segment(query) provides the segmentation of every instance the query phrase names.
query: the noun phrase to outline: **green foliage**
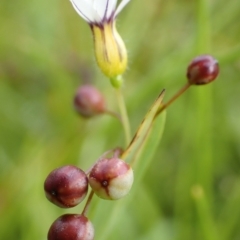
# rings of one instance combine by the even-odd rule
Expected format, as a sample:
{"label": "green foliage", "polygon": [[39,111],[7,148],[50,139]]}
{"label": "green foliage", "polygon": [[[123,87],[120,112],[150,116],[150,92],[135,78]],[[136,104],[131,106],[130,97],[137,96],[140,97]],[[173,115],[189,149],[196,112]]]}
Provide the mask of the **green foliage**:
{"label": "green foliage", "polygon": [[[239,225],[240,217],[239,203],[240,199],[240,127],[239,123],[240,115],[239,106],[240,40],[240,1],[209,0],[135,1],[132,0],[119,16],[117,23],[119,32],[125,41],[129,56],[129,69],[125,75],[124,92],[132,128],[136,131],[144,116],[162,89],[166,89],[164,102],[186,83],[185,74],[186,68],[191,59],[198,54],[210,53],[220,61],[220,77],[210,85],[190,88],[180,99],[169,108],[163,136],[153,157],[150,150],[146,165],[142,159],[148,157],[148,152],[144,149],[135,170],[135,176],[141,176],[134,186],[132,193],[124,199],[112,202],[94,199],[90,215],[97,232],[96,240],[102,239],[179,240],[219,240],[240,239]],[[124,135],[119,122],[108,116],[102,116],[87,120],[79,118],[75,113],[72,106],[72,99],[78,85],[87,82],[93,83],[105,94],[109,109],[117,109],[114,92],[109,82],[97,68],[94,57],[91,32],[88,26],[74,11],[69,1],[10,1],[2,0],[0,8],[0,185],[0,239],[19,240],[45,239],[50,225],[60,215],[67,212],[80,213],[84,204],[69,210],[59,209],[46,200],[43,189],[43,183],[47,174],[55,168],[67,164],[73,164],[87,170],[104,151],[124,144]]]}

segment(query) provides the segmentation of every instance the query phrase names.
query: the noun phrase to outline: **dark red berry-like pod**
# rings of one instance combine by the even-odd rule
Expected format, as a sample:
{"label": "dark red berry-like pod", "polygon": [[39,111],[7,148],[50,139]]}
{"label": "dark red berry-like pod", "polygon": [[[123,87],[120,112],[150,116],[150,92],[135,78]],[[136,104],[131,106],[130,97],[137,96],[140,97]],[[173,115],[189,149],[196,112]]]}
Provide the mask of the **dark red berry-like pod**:
{"label": "dark red berry-like pod", "polygon": [[92,224],[88,219],[88,218],[82,215],[76,214],[65,214],[56,219],[51,226],[48,232],[48,240],[93,240],[94,238],[94,228]]}
{"label": "dark red berry-like pod", "polygon": [[189,84],[194,85],[202,85],[207,84],[215,80],[219,73],[219,66],[218,61],[211,56],[209,55],[202,55],[193,59],[189,65],[187,69],[187,76]]}
{"label": "dark red berry-like pod", "polygon": [[60,207],[64,208],[68,208],[73,207],[80,203],[85,197],[87,193],[88,189],[88,179],[84,171],[76,167],[71,165],[67,165],[56,169],[51,172],[47,177],[44,183],[45,194],[49,201]]}
{"label": "dark red berry-like pod", "polygon": [[118,158],[111,158],[109,159],[103,159],[97,162],[94,166],[90,172],[89,177],[89,183],[94,192],[101,198],[110,200],[114,200],[119,199],[125,196],[130,190],[132,186],[134,178],[133,171],[130,165]]}
{"label": "dark red berry-like pod", "polygon": [[74,98],[74,106],[76,110],[81,116],[86,117],[91,117],[105,112],[105,101],[103,96],[100,91],[93,86],[91,85],[83,85],[78,88]]}

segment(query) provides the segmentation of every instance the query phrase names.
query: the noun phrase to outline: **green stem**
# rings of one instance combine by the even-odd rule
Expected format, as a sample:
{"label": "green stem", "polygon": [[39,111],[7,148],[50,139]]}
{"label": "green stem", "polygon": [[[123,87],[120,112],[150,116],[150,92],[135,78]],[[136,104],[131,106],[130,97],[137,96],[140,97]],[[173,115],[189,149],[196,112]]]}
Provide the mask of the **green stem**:
{"label": "green stem", "polygon": [[92,189],[88,197],[87,201],[83,210],[81,214],[85,216],[86,216],[87,213],[91,202],[94,194],[94,192]]}
{"label": "green stem", "polygon": [[120,116],[118,116],[120,115],[110,110],[106,109],[105,109],[104,113],[109,115],[117,119],[121,122],[122,122],[122,120]]}
{"label": "green stem", "polygon": [[129,120],[128,116],[124,99],[121,89],[122,88],[116,88],[116,91],[117,99],[120,111],[122,122],[125,134],[126,144],[127,146],[130,143],[131,139],[131,132]]}
{"label": "green stem", "polygon": [[169,101],[161,106],[156,114],[156,116],[158,115],[170,105],[181,95],[191,86],[188,82],[185,86],[184,84],[184,87],[179,90]]}

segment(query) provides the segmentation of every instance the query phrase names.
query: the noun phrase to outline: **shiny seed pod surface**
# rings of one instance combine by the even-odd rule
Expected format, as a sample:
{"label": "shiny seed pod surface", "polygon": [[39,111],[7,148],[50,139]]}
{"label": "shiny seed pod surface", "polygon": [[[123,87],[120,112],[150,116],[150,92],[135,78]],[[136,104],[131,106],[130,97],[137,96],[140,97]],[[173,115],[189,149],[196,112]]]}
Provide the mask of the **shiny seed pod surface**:
{"label": "shiny seed pod surface", "polygon": [[111,200],[116,200],[121,198],[128,194],[132,186],[134,178],[133,171],[130,165],[120,159],[116,158],[112,158],[108,159],[103,159],[97,162],[94,166],[89,175],[89,183],[94,192],[101,198]]}
{"label": "shiny seed pod surface", "polygon": [[194,85],[202,85],[207,84],[215,80],[219,73],[219,66],[218,61],[211,56],[209,55],[202,55],[193,59],[189,65],[187,69],[187,76],[189,84]]}
{"label": "shiny seed pod surface", "polygon": [[94,228],[91,222],[85,216],[76,214],[66,214],[61,216],[57,219],[54,222],[51,226],[48,233],[48,240],[93,240],[94,238]]}
{"label": "shiny seed pod surface", "polygon": [[76,110],[81,116],[86,117],[91,117],[98,114],[104,113],[105,109],[105,101],[103,96],[100,91],[93,86],[91,85],[84,85],[80,87],[79,87],[74,98],[74,106]]}
{"label": "shiny seed pod surface", "polygon": [[88,179],[84,171],[76,167],[71,165],[67,165],[56,169],[51,172],[47,177],[44,183],[45,194],[48,200],[58,206],[62,208],[68,208],[73,207],[79,204],[85,197],[87,193],[88,189]]}

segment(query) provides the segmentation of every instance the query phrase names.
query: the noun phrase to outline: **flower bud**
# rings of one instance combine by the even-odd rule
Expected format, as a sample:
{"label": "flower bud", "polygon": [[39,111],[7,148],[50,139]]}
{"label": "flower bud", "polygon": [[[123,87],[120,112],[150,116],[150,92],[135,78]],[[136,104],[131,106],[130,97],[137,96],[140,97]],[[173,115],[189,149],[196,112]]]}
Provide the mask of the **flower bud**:
{"label": "flower bud", "polygon": [[125,196],[130,191],[133,181],[134,177],[133,175],[133,171],[130,165],[120,159],[116,158],[112,158],[110,159],[103,159],[97,162],[94,166],[90,172],[89,177],[89,183],[94,192],[101,198],[110,200],[114,200],[119,199]]}
{"label": "flower bud", "polygon": [[120,75],[122,75],[126,69],[127,65],[127,53],[125,45],[122,39],[118,33],[115,26],[115,22],[112,22],[101,25],[92,25],[92,30],[94,38],[95,50],[95,54],[98,65],[103,73],[108,77],[113,79]]}
{"label": "flower bud", "polygon": [[86,117],[91,117],[95,115],[103,113],[105,110],[105,102],[104,98],[100,92],[94,87],[90,85],[84,85],[80,87],[79,87],[74,98],[74,106],[76,110],[81,116]]}
{"label": "flower bud", "polygon": [[187,76],[189,84],[194,85],[201,85],[206,84],[211,82],[217,77],[219,72],[219,68],[218,61],[211,56],[209,55],[202,55],[193,59],[191,63],[189,65],[187,69]]}
{"label": "flower bud", "polygon": [[76,214],[65,214],[56,219],[51,226],[48,233],[48,240],[93,240],[94,238],[94,228],[91,222],[85,216]]}
{"label": "flower bud", "polygon": [[84,171],[74,166],[68,165],[69,166],[64,166],[56,169],[51,172],[47,177],[44,183],[45,194],[48,200],[58,206],[62,208],[70,208],[75,206],[79,204],[85,197],[87,193],[88,189],[88,179]]}

